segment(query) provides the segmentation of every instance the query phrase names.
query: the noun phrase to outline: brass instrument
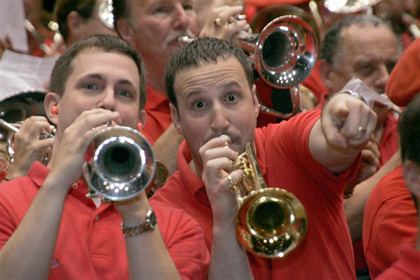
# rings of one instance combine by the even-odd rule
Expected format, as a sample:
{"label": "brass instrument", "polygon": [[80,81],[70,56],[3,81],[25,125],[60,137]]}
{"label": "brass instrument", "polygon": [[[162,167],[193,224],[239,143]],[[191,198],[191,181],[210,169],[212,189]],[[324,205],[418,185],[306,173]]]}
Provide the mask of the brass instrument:
{"label": "brass instrument", "polygon": [[114,29],[114,17],[112,11],[113,13],[113,0],[104,0],[100,5],[98,11],[98,15],[100,20],[104,25],[110,29]]}
{"label": "brass instrument", "polygon": [[[23,124],[21,122],[17,123],[11,124],[2,119],[0,119],[0,127],[9,131],[6,141],[6,150],[10,159],[10,163],[14,161],[14,154],[15,154],[12,143],[13,141],[14,134],[19,131],[19,127]],[[48,165],[51,155],[51,147],[47,147],[42,150],[41,156],[39,160],[42,164],[47,165]],[[39,139],[55,138],[55,127],[51,125],[51,133],[50,133],[43,131],[39,134]]]}
{"label": "brass instrument", "polygon": [[[315,63],[318,51],[318,35],[306,19],[296,15],[286,15],[277,17],[267,22],[267,18],[271,16],[272,7],[267,7],[259,12],[253,19],[250,24],[252,31],[261,33],[248,34],[238,38],[238,46],[242,48],[249,56],[250,61],[261,79],[273,87],[281,89],[291,88],[290,93],[293,104],[293,110],[289,113],[283,113],[267,107],[261,104],[260,111],[283,119],[287,119],[301,111],[301,102],[298,84],[302,82],[309,74]],[[193,40],[187,36],[179,37],[179,44],[184,45]],[[232,17],[237,20],[245,19],[239,15]]]}
{"label": "brass instrument", "polygon": [[[46,93],[40,90],[32,89],[11,93],[2,100],[0,102],[0,141],[6,142],[6,153],[10,159],[10,162],[13,162],[14,152],[12,144],[14,133],[16,133],[24,120],[31,116],[37,115],[46,116],[43,101]],[[51,148],[44,148],[40,160],[44,165],[48,164],[50,158]],[[52,133],[43,132],[39,135],[39,139],[53,138],[55,131],[54,127],[51,127]]]}
{"label": "brass instrument", "polygon": [[252,59],[260,78],[269,85],[274,88],[283,89],[288,89],[293,109],[289,112],[281,112],[261,104],[260,110],[281,119],[287,119],[295,115],[301,111],[302,107],[299,85],[303,80],[307,78],[314,66],[317,58],[319,43],[318,34],[314,24],[309,15],[301,9],[290,5],[275,5],[264,8],[255,15],[250,23],[251,28],[255,32],[261,32],[239,41],[241,47],[247,51],[253,53]]}
{"label": "brass instrument", "polygon": [[380,2],[380,0],[347,0],[343,1],[331,0],[324,0],[323,3],[326,8],[330,11],[334,13],[353,13],[370,8],[372,6]]}
{"label": "brass instrument", "polygon": [[[266,258],[283,258],[299,246],[303,241],[307,231],[307,215],[304,207],[295,195],[283,189],[277,188],[267,188],[255,156],[251,143],[246,144],[246,150],[234,163],[234,168],[243,170],[244,176],[238,184],[233,186],[239,207],[236,217],[236,230],[238,239],[248,251],[258,256]],[[245,194],[243,198],[238,185],[241,186]]]}
{"label": "brass instrument", "polygon": [[85,161],[83,165],[83,175],[90,191],[87,196],[91,198],[100,196],[103,202],[128,200],[138,195],[141,191],[146,190],[154,178],[156,167],[152,147],[145,137],[135,130],[127,127],[117,126],[103,129],[94,135],[87,147],[85,153]]}

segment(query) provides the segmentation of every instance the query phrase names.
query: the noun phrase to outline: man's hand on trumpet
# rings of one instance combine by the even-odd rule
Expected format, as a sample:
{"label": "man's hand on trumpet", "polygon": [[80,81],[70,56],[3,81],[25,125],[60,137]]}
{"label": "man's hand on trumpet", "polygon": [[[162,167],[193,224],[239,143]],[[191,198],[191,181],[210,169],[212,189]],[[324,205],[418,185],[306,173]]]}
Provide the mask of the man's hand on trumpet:
{"label": "man's hand on trumpet", "polygon": [[43,139],[39,137],[42,133],[51,133],[51,126],[45,117],[41,116],[34,116],[27,118],[19,129],[19,131],[15,133],[13,143],[14,159],[9,168],[7,174],[7,179],[11,180],[17,177],[26,175],[33,162],[40,159],[44,149],[52,146],[54,140],[50,138]]}
{"label": "man's hand on trumpet", "polygon": [[245,34],[249,34],[251,31],[249,24],[247,23],[245,15],[241,14],[243,7],[241,6],[224,6],[213,9],[209,15],[198,37],[213,37],[226,40],[235,43],[237,42],[237,39],[245,36]]}
{"label": "man's hand on trumpet", "polygon": [[210,203],[212,208],[214,221],[218,220],[230,223],[234,220],[237,210],[236,202],[234,193],[232,189],[233,184],[237,184],[241,178],[243,174],[242,170],[234,170],[232,162],[238,158],[238,153],[229,147],[230,141],[230,137],[226,135],[222,135],[222,136],[214,138],[209,141],[200,148],[200,153],[203,164],[203,170],[202,177]]}

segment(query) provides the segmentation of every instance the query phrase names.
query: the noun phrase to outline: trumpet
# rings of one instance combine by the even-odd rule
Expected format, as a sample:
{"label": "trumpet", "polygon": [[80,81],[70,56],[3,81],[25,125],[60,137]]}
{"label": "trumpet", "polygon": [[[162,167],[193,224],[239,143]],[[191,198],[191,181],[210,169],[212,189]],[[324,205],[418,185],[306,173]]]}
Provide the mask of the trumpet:
{"label": "trumpet", "polygon": [[[21,122],[12,124],[5,121],[6,120],[0,119],[0,127],[1,127],[9,132],[7,135],[6,140],[6,150],[9,156],[11,162],[15,161],[14,160],[14,154],[15,154],[12,143],[13,141],[14,134],[19,131],[19,127],[23,124]],[[51,155],[51,147],[47,147],[42,150],[41,156],[39,160],[42,164],[47,165],[48,165]],[[56,131],[54,126],[51,126],[51,133],[45,132],[47,131],[42,131],[39,135],[39,139],[43,139],[52,138],[52,140],[55,136],[55,131]]]}
{"label": "trumpet", "polygon": [[[243,170],[244,175],[240,182],[232,187],[235,193],[238,206],[238,211],[236,217],[236,229],[237,237],[241,244],[250,252],[258,256],[266,258],[283,258],[297,248],[303,241],[307,231],[307,216],[306,211],[303,205],[295,195],[283,189],[277,188],[267,188],[255,156],[251,143],[247,143],[245,152],[239,156],[237,160],[233,163],[234,168]],[[243,189],[245,196],[242,196],[239,186]]]}
{"label": "trumpet", "polygon": [[83,174],[89,190],[87,197],[91,198],[100,196],[103,202],[128,200],[138,195],[141,191],[146,190],[151,184],[154,179],[156,168],[156,163],[151,145],[146,138],[137,131],[128,127],[117,126],[105,128],[95,134],[89,143],[85,151],[85,160],[83,164]]}
{"label": "trumpet", "polygon": [[[250,61],[258,75],[262,79],[272,87],[280,89],[286,89],[291,88],[290,93],[293,104],[292,112],[288,113],[284,113],[271,109],[260,103],[260,109],[261,111],[280,118],[287,119],[301,111],[302,106],[298,85],[309,75],[315,64],[318,51],[318,35],[306,19],[296,15],[286,15],[275,18],[263,27],[260,33],[249,34],[238,38],[238,46],[244,50],[248,55]],[[187,35],[179,38],[180,45],[184,45],[188,43],[192,40]],[[266,20],[266,14],[257,14],[256,17],[262,20]],[[236,20],[240,20],[245,19],[240,15],[236,15],[232,17]],[[251,21],[251,26],[259,24]]]}

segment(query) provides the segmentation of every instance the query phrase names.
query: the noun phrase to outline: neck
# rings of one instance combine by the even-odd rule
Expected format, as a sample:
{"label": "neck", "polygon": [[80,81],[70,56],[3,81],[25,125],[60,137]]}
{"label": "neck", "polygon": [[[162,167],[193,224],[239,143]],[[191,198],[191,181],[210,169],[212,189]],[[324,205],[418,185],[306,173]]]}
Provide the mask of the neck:
{"label": "neck", "polygon": [[146,61],[146,59],[144,59],[145,71],[146,69],[147,77],[147,84],[153,88],[160,93],[166,95],[166,89],[164,81],[165,67],[160,67],[160,64],[152,61]]}

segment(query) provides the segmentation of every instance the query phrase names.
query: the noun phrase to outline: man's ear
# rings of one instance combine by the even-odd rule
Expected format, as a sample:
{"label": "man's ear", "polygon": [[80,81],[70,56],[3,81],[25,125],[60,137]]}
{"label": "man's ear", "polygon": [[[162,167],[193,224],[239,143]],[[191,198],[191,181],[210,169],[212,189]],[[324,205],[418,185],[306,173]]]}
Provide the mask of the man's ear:
{"label": "man's ear", "polygon": [[147,112],[143,109],[142,108],[139,112],[138,116],[138,120],[137,131],[141,131],[144,127],[146,123],[147,117]]}
{"label": "man's ear", "polygon": [[257,95],[256,85],[254,84],[253,83],[252,90],[252,95],[254,102],[254,110],[255,118],[257,118],[259,114],[260,110],[260,104],[259,99]]}
{"label": "man's ear", "polygon": [[132,47],[136,49],[136,45],[134,37],[134,32],[130,26],[127,20],[123,18],[121,18],[117,20],[116,24],[118,32],[123,40]]}
{"label": "man's ear", "polygon": [[181,127],[180,120],[179,116],[178,111],[175,106],[171,103],[170,104],[170,109],[172,121],[174,124],[176,129],[179,134],[183,135],[183,132]]}
{"label": "man's ear", "polygon": [[403,174],[405,182],[407,187],[410,191],[412,193],[418,198],[420,198],[420,166],[414,162],[410,160],[407,160],[403,162]]}
{"label": "man's ear", "polygon": [[320,71],[323,83],[326,87],[327,88],[331,90],[333,87],[333,85],[331,81],[330,76],[334,69],[332,65],[333,64],[331,64],[324,60],[321,60],[320,63]]}
{"label": "man's ear", "polygon": [[84,20],[80,15],[80,14],[75,11],[73,11],[68,14],[67,19],[68,37],[78,38],[82,38],[84,30],[83,26]]}
{"label": "man's ear", "polygon": [[57,127],[58,123],[58,116],[60,109],[59,110],[60,97],[57,93],[50,92],[45,96],[44,103],[44,108],[49,121]]}

